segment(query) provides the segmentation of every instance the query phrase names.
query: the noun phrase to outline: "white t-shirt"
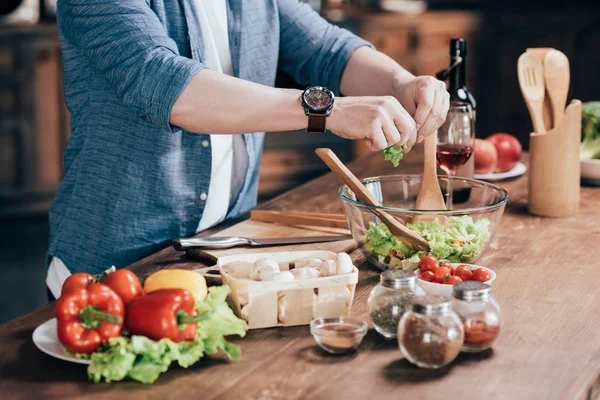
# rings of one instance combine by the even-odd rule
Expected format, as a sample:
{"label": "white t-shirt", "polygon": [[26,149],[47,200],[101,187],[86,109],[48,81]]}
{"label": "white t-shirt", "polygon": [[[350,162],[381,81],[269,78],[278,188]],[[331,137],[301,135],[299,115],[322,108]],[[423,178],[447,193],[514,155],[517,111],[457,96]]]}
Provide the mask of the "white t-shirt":
{"label": "white t-shirt", "polygon": [[[208,193],[201,194],[200,201],[206,201],[204,212],[197,228],[197,232],[210,228],[223,220],[236,199],[243,186],[248,165],[248,157],[243,136],[239,135],[210,135],[210,140],[212,160],[211,178]],[[229,43],[226,0],[195,0],[204,44],[204,63],[209,69],[233,76],[232,62]],[[64,263],[54,256],[47,272],[46,283],[49,289],[57,299],[60,295],[60,291],[63,283],[70,274]],[[207,140],[203,145],[210,145]]]}

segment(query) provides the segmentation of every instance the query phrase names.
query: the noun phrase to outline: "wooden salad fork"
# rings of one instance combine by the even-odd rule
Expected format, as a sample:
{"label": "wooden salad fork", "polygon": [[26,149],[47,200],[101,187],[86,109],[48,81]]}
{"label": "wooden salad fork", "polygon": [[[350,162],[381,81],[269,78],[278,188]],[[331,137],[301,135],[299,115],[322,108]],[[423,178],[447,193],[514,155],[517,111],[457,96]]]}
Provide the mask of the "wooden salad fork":
{"label": "wooden salad fork", "polygon": [[343,182],[353,191],[358,199],[364,203],[376,206],[368,209],[383,222],[389,229],[393,235],[397,237],[399,241],[403,243],[410,248],[418,250],[429,250],[429,243],[419,235],[406,227],[394,217],[386,212],[376,207],[382,207],[382,205],[354,174],[343,164],[331,149],[325,148],[318,148],[316,153],[334,173]]}
{"label": "wooden salad fork", "polygon": [[519,57],[518,62],[518,75],[520,87],[532,119],[534,130],[538,134],[547,132],[543,118],[543,107],[545,92],[544,70],[541,62],[534,54],[526,52]]}

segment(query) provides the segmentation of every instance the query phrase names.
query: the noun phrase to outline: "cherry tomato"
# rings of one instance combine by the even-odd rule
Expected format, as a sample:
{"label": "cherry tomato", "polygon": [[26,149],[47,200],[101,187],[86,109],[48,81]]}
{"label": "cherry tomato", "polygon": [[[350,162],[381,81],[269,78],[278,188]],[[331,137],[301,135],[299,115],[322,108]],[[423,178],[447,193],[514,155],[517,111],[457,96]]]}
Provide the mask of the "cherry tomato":
{"label": "cherry tomato", "polygon": [[436,282],[439,283],[445,283],[447,279],[451,276],[450,272],[450,268],[444,267],[438,267],[435,271]]}
{"label": "cherry tomato", "polygon": [[434,257],[430,255],[427,255],[422,258],[421,259],[419,263],[419,268],[421,272],[430,271],[440,266],[438,260]]}
{"label": "cherry tomato", "polygon": [[431,271],[425,271],[421,273],[419,277],[420,279],[429,282],[434,282],[436,281],[436,277],[434,273]]}
{"label": "cherry tomato", "polygon": [[453,285],[459,283],[463,281],[459,276],[455,275],[454,276],[450,276],[444,283],[446,284]]}
{"label": "cherry tomato", "polygon": [[485,282],[491,279],[490,274],[486,269],[482,268],[478,268],[473,272],[472,279],[473,280],[481,282]]}
{"label": "cherry tomato", "polygon": [[61,289],[61,295],[62,295],[72,290],[77,289],[87,288],[94,280],[94,278],[91,274],[87,273],[78,272],[71,275],[65,280]]}
{"label": "cherry tomato", "polygon": [[121,269],[107,275],[102,281],[102,283],[108,286],[119,295],[124,304],[128,304],[130,301],[143,294],[142,286],[140,281],[134,273],[129,270]]}
{"label": "cherry tomato", "polygon": [[441,267],[446,267],[452,269],[452,264],[448,261],[442,261],[440,264]]}
{"label": "cherry tomato", "polygon": [[455,270],[455,275],[459,277],[464,281],[472,280],[473,273],[470,267],[466,265],[459,265]]}

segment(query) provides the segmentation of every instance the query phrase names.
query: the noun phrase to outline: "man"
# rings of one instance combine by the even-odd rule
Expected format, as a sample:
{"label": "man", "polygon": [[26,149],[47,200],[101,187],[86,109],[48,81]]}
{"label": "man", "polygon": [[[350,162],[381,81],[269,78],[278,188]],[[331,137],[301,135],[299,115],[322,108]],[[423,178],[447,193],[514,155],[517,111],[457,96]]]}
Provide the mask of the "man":
{"label": "man", "polygon": [[[367,42],[326,22],[307,5],[292,0],[60,0],[57,10],[63,53],[66,98],[71,115],[72,136],[64,156],[65,176],[49,214],[51,230],[47,284],[54,296],[59,296],[61,284],[72,271],[99,272],[113,264],[121,268],[160,249],[174,238],[190,236],[256,205],[257,182],[264,132],[306,129],[316,134],[327,129],[346,139],[365,139],[374,151],[395,144],[411,147],[441,126],[450,102],[444,84],[430,77],[414,77],[391,59],[373,49]],[[304,91],[273,88],[277,67],[290,74],[301,84],[318,85]],[[346,96],[333,100],[333,93]]]}

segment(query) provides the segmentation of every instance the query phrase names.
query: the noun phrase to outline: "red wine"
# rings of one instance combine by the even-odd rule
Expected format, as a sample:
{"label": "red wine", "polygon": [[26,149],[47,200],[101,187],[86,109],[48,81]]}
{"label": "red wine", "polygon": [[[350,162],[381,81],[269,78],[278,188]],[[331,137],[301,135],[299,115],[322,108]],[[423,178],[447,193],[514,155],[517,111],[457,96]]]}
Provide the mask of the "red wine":
{"label": "red wine", "polygon": [[437,144],[436,158],[439,165],[444,168],[450,170],[456,170],[462,166],[468,161],[473,149],[472,146],[453,144]]}

